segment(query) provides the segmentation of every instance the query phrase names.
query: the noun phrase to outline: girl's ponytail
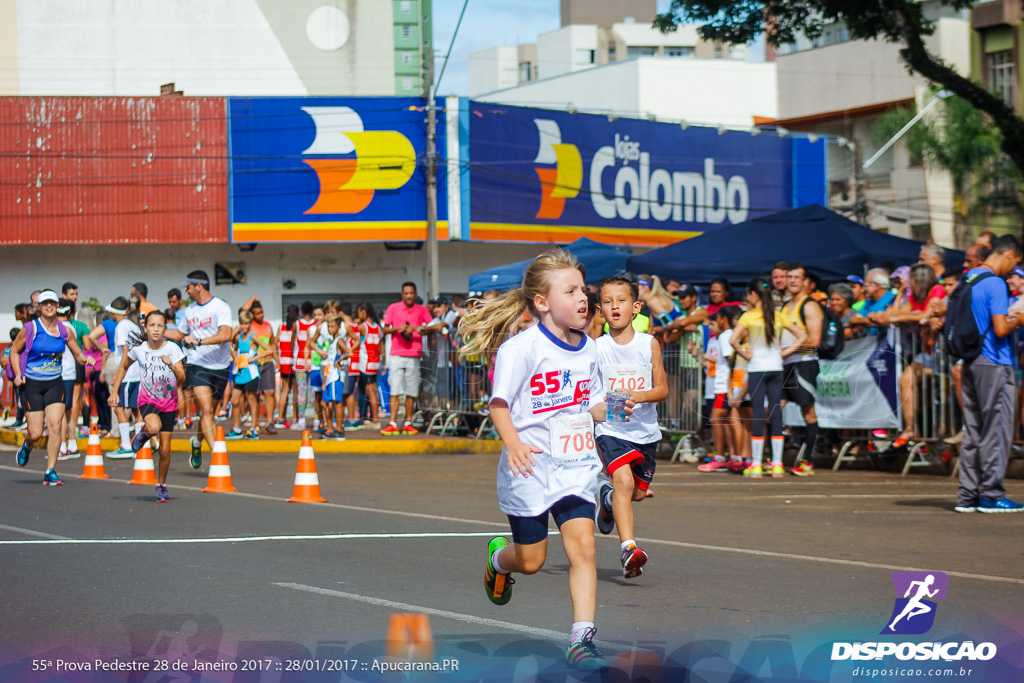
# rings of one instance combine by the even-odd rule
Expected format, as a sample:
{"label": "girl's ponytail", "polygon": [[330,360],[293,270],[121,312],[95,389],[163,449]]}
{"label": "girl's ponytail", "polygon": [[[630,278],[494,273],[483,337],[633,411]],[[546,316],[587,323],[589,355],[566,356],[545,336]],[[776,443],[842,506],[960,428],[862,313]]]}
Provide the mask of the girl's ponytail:
{"label": "girl's ponytail", "polygon": [[514,332],[517,321],[524,311],[528,309],[528,302],[521,288],[515,288],[506,293],[503,297],[489,301],[473,300],[474,305],[463,317],[458,328],[466,342],[459,350],[460,359],[479,354],[489,366],[492,362],[500,344]]}
{"label": "girl's ponytail", "polygon": [[775,338],[775,318],[774,302],[768,282],[761,278],[754,278],[748,285],[748,291],[757,294],[761,302],[761,308],[764,320],[764,326],[766,341],[769,346],[773,345]]}

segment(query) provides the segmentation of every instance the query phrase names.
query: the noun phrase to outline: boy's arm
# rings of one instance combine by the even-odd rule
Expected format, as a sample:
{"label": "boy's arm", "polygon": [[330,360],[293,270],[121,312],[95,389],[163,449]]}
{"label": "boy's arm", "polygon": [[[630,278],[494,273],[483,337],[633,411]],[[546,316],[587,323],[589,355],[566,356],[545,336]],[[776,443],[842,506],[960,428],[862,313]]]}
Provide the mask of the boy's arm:
{"label": "boy's arm", "polygon": [[652,339],[652,381],[653,387],[646,391],[639,391],[631,392],[631,398],[634,403],[656,403],[666,399],[668,395],[667,378],[662,359],[662,353],[660,344],[654,339]]}

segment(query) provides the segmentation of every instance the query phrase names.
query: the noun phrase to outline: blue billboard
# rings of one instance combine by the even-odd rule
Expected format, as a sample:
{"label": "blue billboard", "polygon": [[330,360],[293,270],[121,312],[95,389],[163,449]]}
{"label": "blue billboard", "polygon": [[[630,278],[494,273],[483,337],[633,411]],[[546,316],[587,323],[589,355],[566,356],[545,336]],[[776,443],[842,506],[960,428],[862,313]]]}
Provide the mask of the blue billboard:
{"label": "blue billboard", "polygon": [[816,203],[827,205],[826,140],[701,127],[474,102],[469,106],[470,208],[470,240],[568,243],[582,236],[607,243],[637,246],[663,246],[694,235],[775,212]]}
{"label": "blue billboard", "polygon": [[[230,177],[229,199],[232,242],[295,242],[420,240],[426,239],[426,199],[424,165],[426,134],[424,100],[418,98],[318,97],[286,98],[228,98]],[[445,167],[438,168],[438,238],[448,239]],[[439,152],[445,150],[445,127],[442,114],[437,128]]]}

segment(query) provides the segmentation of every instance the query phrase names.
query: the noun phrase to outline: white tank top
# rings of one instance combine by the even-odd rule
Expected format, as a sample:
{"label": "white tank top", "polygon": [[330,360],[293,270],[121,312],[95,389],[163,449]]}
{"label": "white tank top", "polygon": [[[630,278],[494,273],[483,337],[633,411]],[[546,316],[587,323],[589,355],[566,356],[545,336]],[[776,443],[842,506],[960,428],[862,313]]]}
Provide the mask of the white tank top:
{"label": "white tank top", "polygon": [[[655,338],[645,333],[635,332],[634,337],[629,343],[621,345],[614,341],[610,335],[603,335],[596,340],[599,363],[601,367],[602,386],[607,392],[606,365],[618,365],[650,364],[652,360],[652,344]],[[655,403],[642,403],[635,406],[629,421],[625,423],[613,422],[598,423],[596,428],[597,435],[607,435],[638,444],[646,444],[659,441],[662,437],[657,420],[657,409]]]}

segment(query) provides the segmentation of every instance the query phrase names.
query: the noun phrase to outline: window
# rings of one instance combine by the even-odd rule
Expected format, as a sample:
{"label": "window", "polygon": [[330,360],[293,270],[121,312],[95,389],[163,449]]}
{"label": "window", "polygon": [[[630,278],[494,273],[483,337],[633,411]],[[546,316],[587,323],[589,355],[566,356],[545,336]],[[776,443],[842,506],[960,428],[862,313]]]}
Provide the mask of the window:
{"label": "window", "polygon": [[629,46],[627,49],[627,57],[630,58],[648,56],[654,56],[656,53],[656,47],[652,46]]}
{"label": "window", "polygon": [[669,46],[665,48],[665,56],[670,57],[681,57],[688,58],[693,57],[694,49],[690,47]]}
{"label": "window", "polygon": [[721,59],[723,54],[723,51],[721,47],[715,47],[714,52],[714,58],[717,59]]}
{"label": "window", "polygon": [[1014,90],[1014,79],[1015,75],[1012,50],[988,54],[988,87],[997,94],[1009,105],[1013,108],[1015,95]]}
{"label": "window", "polygon": [[403,52],[401,55],[401,63],[404,65],[409,65],[413,64],[413,52]]}
{"label": "window", "polygon": [[616,61],[616,48],[611,46],[608,50],[608,61]]}
{"label": "window", "polygon": [[532,74],[533,74],[531,62],[520,62],[519,64],[518,83],[528,82],[532,80]]}
{"label": "window", "polygon": [[575,52],[575,56],[574,60],[577,65],[595,64],[595,50],[577,49]]}
{"label": "window", "polygon": [[404,39],[410,39],[412,36],[412,27],[409,25],[403,25],[401,28],[401,37]]}
{"label": "window", "polygon": [[411,14],[411,0],[401,0],[400,4],[400,14]]}
{"label": "window", "polygon": [[404,90],[413,90],[413,78],[409,76],[404,76],[402,79],[402,86]]}

